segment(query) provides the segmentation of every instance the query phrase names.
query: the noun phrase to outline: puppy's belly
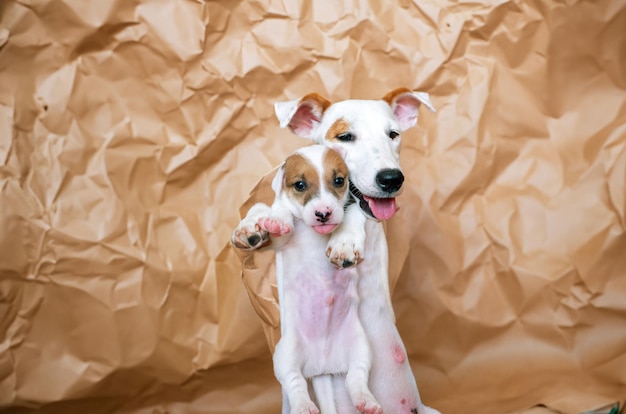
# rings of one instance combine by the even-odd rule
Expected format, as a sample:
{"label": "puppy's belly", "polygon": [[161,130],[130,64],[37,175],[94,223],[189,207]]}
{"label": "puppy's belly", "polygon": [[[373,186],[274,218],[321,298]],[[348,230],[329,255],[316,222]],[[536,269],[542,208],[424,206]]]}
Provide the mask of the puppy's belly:
{"label": "puppy's belly", "polygon": [[359,334],[362,330],[358,316],[358,302],[356,292],[356,274],[353,269],[337,270],[330,267],[321,272],[314,266],[310,268],[302,267],[286,287],[286,299],[289,298],[291,319],[287,328],[291,330],[297,338],[303,354],[303,374],[308,377],[323,374],[334,374],[346,372],[348,367],[348,357],[355,344],[359,340]]}

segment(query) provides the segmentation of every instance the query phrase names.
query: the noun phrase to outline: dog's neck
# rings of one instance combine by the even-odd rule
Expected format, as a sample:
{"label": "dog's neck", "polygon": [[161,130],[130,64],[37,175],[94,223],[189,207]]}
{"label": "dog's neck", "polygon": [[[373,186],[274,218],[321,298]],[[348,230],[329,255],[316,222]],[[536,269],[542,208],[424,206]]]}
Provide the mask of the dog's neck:
{"label": "dog's neck", "polygon": [[357,203],[359,207],[362,212],[367,218],[372,220],[379,221],[373,214],[366,200],[364,199],[362,194],[352,182],[353,181],[349,181],[349,188],[350,196],[347,201],[345,207],[346,208],[352,204]]}

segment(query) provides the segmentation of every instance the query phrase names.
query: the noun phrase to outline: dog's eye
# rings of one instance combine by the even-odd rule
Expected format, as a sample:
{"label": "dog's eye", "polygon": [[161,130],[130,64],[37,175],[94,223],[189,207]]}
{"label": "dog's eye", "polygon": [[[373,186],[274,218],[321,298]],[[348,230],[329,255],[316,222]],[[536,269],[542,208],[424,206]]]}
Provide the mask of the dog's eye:
{"label": "dog's eye", "polygon": [[338,188],[343,187],[345,183],[345,181],[344,177],[341,177],[337,176],[339,177],[335,177],[334,182],[334,186]]}
{"label": "dog's eye", "polygon": [[293,186],[296,191],[301,192],[305,191],[307,188],[307,183],[303,181],[298,181],[294,183]]}
{"label": "dog's eye", "polygon": [[354,141],[355,138],[353,134],[349,132],[345,132],[345,133],[338,134],[336,137],[336,139],[343,142],[347,142]]}
{"label": "dog's eye", "polygon": [[400,134],[399,132],[395,130],[391,130],[388,135],[389,135],[390,138],[393,139],[399,136]]}

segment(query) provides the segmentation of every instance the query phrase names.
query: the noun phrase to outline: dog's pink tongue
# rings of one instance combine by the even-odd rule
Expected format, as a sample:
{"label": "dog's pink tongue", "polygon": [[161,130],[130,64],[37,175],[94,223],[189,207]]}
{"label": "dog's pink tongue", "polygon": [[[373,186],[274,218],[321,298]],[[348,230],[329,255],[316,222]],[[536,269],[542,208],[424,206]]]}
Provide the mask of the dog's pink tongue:
{"label": "dog's pink tongue", "polygon": [[368,202],[370,209],[375,217],[379,220],[386,220],[391,218],[396,212],[398,210],[396,206],[395,198],[371,198],[364,195],[364,199]]}
{"label": "dog's pink tongue", "polygon": [[329,233],[333,231],[338,225],[336,224],[321,224],[323,225],[319,225],[313,226],[313,229],[319,234],[324,235]]}

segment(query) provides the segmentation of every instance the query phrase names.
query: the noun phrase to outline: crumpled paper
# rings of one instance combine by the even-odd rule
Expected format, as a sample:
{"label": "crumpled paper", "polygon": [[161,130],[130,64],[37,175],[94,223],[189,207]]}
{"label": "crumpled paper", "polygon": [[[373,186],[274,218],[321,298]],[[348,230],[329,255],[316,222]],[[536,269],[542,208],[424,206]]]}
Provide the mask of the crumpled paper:
{"label": "crumpled paper", "polygon": [[542,404],[557,412],[577,413],[623,400],[626,393],[626,255],[626,128],[626,6],[621,0],[460,2],[442,1],[370,3],[243,1],[2,1],[0,7],[0,407],[11,412],[82,413],[190,413],[277,412],[281,395],[271,371],[273,289],[267,271],[250,272],[265,259],[243,264],[228,242],[253,186],[305,141],[278,127],[272,103],[316,92],[334,101],[350,98],[376,99],[398,86],[429,92],[438,113],[421,112],[419,125],[403,135],[402,163],[407,179],[399,213],[386,225],[392,259],[390,273],[398,326],[406,344],[424,401],[446,413],[470,412],[495,413],[517,412]]}

